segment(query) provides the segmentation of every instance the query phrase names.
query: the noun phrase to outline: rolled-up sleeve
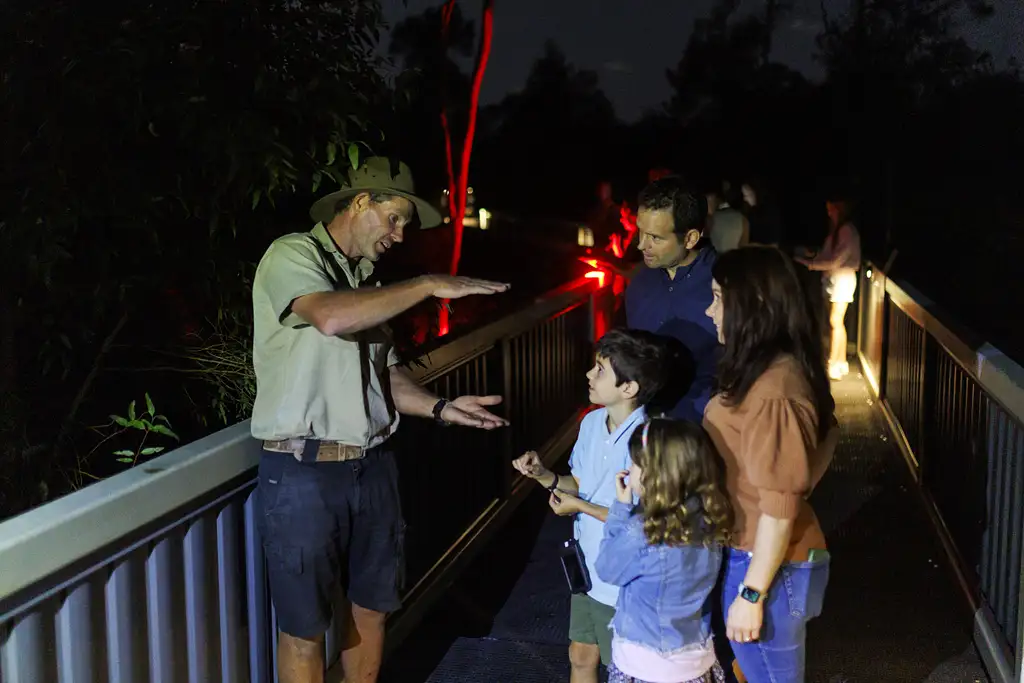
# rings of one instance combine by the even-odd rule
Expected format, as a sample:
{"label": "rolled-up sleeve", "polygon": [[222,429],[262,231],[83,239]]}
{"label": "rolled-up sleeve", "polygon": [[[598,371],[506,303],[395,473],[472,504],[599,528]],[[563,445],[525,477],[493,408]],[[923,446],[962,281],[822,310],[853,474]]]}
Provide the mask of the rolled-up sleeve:
{"label": "rolled-up sleeve", "polygon": [[292,326],[309,323],[292,312],[292,303],[299,297],[314,293],[334,291],[334,287],[312,247],[297,243],[281,240],[271,245],[259,265],[254,285],[263,290],[282,324]]}
{"label": "rolled-up sleeve", "polygon": [[752,409],[744,423],[742,431],[742,458],[747,479],[758,490],[758,507],[762,513],[780,519],[795,519],[801,506],[801,502],[810,490],[812,483],[812,462],[817,450],[817,415],[812,407],[781,398],[763,400]]}

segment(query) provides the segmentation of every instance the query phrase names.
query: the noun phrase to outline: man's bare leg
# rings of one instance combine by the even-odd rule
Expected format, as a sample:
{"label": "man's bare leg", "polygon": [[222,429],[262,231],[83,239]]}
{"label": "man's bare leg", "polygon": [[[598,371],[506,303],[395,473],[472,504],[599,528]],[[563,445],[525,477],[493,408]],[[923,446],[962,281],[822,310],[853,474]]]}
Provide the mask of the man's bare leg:
{"label": "man's bare leg", "polygon": [[572,641],[569,647],[569,657],[571,668],[570,683],[598,683],[598,668],[600,661],[599,645],[582,643]]}
{"label": "man's bare leg", "polygon": [[384,640],[386,614],[368,609],[352,604],[350,611],[351,618],[348,625],[345,645],[341,655],[345,677],[345,683],[376,683],[381,666]]}
{"label": "man's bare leg", "polygon": [[281,632],[279,637],[278,648],[278,671],[280,683],[323,683],[325,659],[324,648],[324,637],[320,636],[313,640],[301,639]]}

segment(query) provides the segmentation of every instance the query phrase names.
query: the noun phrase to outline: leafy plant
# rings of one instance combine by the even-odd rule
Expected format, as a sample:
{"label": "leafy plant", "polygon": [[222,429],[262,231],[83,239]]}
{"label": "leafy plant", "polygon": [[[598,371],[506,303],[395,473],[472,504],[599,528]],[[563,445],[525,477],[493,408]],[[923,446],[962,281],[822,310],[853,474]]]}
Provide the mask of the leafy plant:
{"label": "leafy plant", "polygon": [[146,445],[152,434],[164,436],[179,441],[177,434],[171,430],[170,422],[165,416],[157,413],[154,405],[148,393],[145,393],[146,410],[138,415],[136,411],[136,401],[131,401],[128,406],[127,416],[110,415],[111,424],[119,427],[103,440],[101,444],[109,439],[131,431],[138,432],[138,443],[134,448],[117,450],[112,453],[119,462],[134,466],[140,457],[157,455],[165,450],[165,446]]}

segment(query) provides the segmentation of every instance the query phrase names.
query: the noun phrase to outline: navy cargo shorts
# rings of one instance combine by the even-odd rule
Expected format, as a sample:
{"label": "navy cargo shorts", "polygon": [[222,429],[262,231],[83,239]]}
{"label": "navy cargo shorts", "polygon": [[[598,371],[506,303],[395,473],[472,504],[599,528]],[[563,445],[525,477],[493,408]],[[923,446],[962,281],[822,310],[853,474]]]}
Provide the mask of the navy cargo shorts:
{"label": "navy cargo shorts", "polygon": [[337,590],[343,590],[350,602],[364,608],[385,613],[400,608],[400,592],[404,578],[404,525],[399,498],[397,468],[393,453],[383,446],[368,451],[364,459],[342,462],[299,462],[292,454],[262,451],[255,503],[259,528],[264,544],[271,595],[282,632],[308,640],[324,634],[331,623]]}

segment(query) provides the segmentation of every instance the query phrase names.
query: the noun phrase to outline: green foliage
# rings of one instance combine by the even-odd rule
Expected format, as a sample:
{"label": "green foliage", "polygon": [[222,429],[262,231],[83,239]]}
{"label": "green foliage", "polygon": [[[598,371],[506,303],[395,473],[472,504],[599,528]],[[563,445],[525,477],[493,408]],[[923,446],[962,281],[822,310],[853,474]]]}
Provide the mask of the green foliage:
{"label": "green foliage", "polygon": [[171,430],[170,422],[164,415],[158,414],[149,394],[145,393],[145,410],[137,414],[135,400],[129,403],[126,416],[109,415],[111,422],[99,430],[114,428],[106,435],[101,444],[108,440],[126,434],[135,434],[134,447],[118,449],[112,452],[118,462],[133,466],[138,463],[139,458],[157,455],[165,450],[164,446],[146,445],[152,435],[158,435],[178,441],[180,440],[177,434]]}
{"label": "green foliage", "polygon": [[[375,51],[382,22],[379,0],[326,0],[314,3],[268,0],[189,3],[112,1],[99,10],[83,0],[38,3],[16,0],[0,4],[0,113],[6,144],[0,147],[0,253],[12,256],[0,273],[0,322],[18,335],[0,334],[0,351],[5,369],[0,390],[18,392],[22,428],[31,450],[42,447],[49,457],[36,459],[41,478],[74,463],[84,438],[96,394],[111,381],[110,360],[137,367],[185,348],[185,322],[210,320],[246,335],[252,304],[247,286],[254,263],[270,241],[301,221],[313,195],[336,188],[347,170],[384,138],[375,124],[388,109],[391,95]],[[223,415],[237,415],[234,395],[224,395]],[[22,438],[6,429],[0,441]],[[0,450],[26,450],[0,442]]]}

